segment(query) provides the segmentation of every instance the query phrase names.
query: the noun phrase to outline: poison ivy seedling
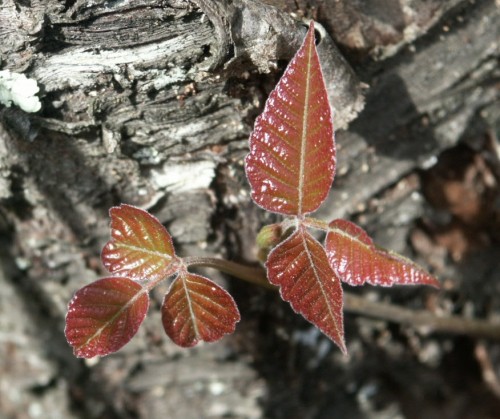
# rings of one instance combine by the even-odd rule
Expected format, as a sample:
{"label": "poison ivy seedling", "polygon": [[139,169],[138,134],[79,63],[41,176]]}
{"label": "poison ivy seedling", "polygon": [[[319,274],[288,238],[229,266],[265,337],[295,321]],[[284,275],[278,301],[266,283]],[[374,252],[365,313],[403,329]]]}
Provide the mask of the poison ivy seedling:
{"label": "poison ivy seedling", "polygon": [[[372,284],[385,286],[426,284],[439,287],[438,281],[420,267],[401,256],[376,247],[364,230],[347,220],[334,220],[329,223],[306,216],[323,203],[329,192],[335,174],[335,148],[331,110],[315,44],[314,27],[313,22],[302,45],[267,100],[264,111],[256,120],[245,167],[252,191],[252,199],[265,210],[287,216],[282,223],[265,227],[257,238],[261,247],[270,249],[266,262],[267,276],[270,283],[278,286],[283,299],[291,304],[292,308],[320,329],[346,353],[344,335],[342,282],[352,285]],[[177,344],[184,347],[194,346],[200,341],[211,342],[233,332],[240,316],[233,299],[227,292],[209,279],[189,272],[189,265],[213,266],[247,279],[251,276],[232,262],[193,258],[181,258],[176,255],[170,235],[159,221],[144,210],[125,204],[111,209],[111,239],[103,248],[102,263],[113,276],[101,279],[79,290],[69,304],[65,331],[67,339],[77,356],[87,358],[116,352],[134,336],[145,317],[149,306],[149,291],[165,279],[174,278],[162,304],[162,321],[165,332]],[[309,227],[326,231],[325,245],[319,242],[308,232]]]}

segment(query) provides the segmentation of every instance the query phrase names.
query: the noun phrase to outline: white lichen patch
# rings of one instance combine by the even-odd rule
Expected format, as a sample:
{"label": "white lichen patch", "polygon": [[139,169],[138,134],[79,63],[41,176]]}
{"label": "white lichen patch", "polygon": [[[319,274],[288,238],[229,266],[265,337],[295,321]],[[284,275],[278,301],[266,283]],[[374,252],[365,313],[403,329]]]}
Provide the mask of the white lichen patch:
{"label": "white lichen patch", "polygon": [[7,70],[5,71],[0,71],[0,103],[8,107],[9,107],[13,104],[19,107],[24,111],[30,113],[39,111],[41,108],[41,103],[36,94],[40,91],[36,81],[28,78],[24,75],[19,73],[14,73]]}

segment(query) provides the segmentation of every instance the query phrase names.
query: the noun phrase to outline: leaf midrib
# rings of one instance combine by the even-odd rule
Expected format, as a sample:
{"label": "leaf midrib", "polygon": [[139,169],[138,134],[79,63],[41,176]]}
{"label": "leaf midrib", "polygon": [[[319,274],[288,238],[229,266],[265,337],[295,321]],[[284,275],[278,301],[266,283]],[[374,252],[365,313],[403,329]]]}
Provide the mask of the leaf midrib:
{"label": "leaf midrib", "polygon": [[107,327],[108,327],[126,310],[132,305],[134,304],[136,300],[144,294],[148,292],[148,289],[142,288],[125,304],[121,306],[123,307],[115,313],[111,319],[107,321],[89,338],[81,345],[76,348],[80,350],[86,346],[95,339],[99,337]]}
{"label": "leaf midrib", "polygon": [[332,310],[327,294],[325,290],[319,274],[317,271],[316,266],[312,257],[312,254],[309,248],[307,241],[306,233],[302,231],[301,233],[303,246],[309,261],[310,265],[312,268],[314,276],[320,288],[321,293],[326,303],[329,315],[333,322],[335,329],[337,333],[337,336],[342,336],[338,326],[335,315]]}
{"label": "leaf midrib", "polygon": [[117,244],[121,247],[150,255],[157,256],[163,259],[169,260],[173,260],[173,256],[169,255],[168,253],[164,253],[159,251],[152,250],[142,247],[127,244],[118,242]]}
{"label": "leaf midrib", "polygon": [[301,138],[300,158],[299,173],[298,198],[298,214],[303,215],[303,196],[305,164],[306,145],[307,137],[308,106],[310,93],[310,83],[311,61],[312,57],[311,46],[311,41],[308,39],[307,52],[306,81],[303,114]]}
{"label": "leaf midrib", "polygon": [[189,277],[186,275],[180,275],[180,280],[182,280],[182,283],[186,297],[188,310],[189,310],[190,316],[193,326],[193,330],[197,341],[200,340],[200,334],[197,323],[197,317],[194,310],[189,288],[187,284],[188,280],[189,282]]}

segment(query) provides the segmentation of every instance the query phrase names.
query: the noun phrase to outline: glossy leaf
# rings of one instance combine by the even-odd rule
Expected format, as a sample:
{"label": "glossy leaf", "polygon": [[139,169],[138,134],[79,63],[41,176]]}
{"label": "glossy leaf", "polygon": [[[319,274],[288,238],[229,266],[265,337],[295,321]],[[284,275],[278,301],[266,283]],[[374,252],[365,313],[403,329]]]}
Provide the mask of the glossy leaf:
{"label": "glossy leaf", "polygon": [[72,346],[77,357],[88,358],[96,356],[103,356],[115,352],[128,343],[137,332],[147,313],[149,305],[149,297],[146,289],[131,279],[119,277],[109,277],[97,281],[77,291],[69,304],[67,312],[65,333],[68,343]]}
{"label": "glossy leaf", "polygon": [[341,284],[328,263],[327,256],[324,249],[305,228],[300,227],[297,231],[279,245],[270,253],[266,264],[269,281],[273,284],[279,286],[281,295],[284,300],[289,302],[294,310],[302,315],[327,335],[346,353],[343,324],[343,296]]}
{"label": "glossy leaf", "polygon": [[123,203],[120,207],[112,207],[110,211],[111,221],[111,239],[104,247],[101,256],[102,261],[106,269],[113,274],[127,277],[137,280],[151,280],[160,279],[174,273],[171,265],[175,258],[175,253],[171,237],[159,220],[144,210]]}
{"label": "glossy leaf", "polygon": [[260,206],[267,210],[278,213],[292,215],[302,215],[316,210],[326,198],[333,180],[335,168],[335,151],[331,110],[316,48],[313,23],[312,22],[303,44],[288,66],[279,82],[268,98],[263,113],[256,119],[255,126],[250,138],[250,152],[246,158],[246,173],[252,189],[252,198]]}
{"label": "glossy leaf", "polygon": [[221,339],[224,335],[234,332],[235,326],[240,319],[239,312],[233,299],[230,294],[212,281],[202,276],[183,271],[174,281],[165,297],[162,308],[162,321],[166,334],[178,345],[184,347],[192,347],[200,341],[211,342]]}
{"label": "glossy leaf", "polygon": [[363,229],[349,221],[338,219],[330,223],[325,245],[329,261],[333,269],[341,280],[351,285],[362,285],[366,282],[373,285],[390,286],[397,284],[402,285],[412,285],[423,284],[439,287],[439,282],[422,268],[411,261],[398,254],[392,253],[380,248],[376,247],[371,239]]}

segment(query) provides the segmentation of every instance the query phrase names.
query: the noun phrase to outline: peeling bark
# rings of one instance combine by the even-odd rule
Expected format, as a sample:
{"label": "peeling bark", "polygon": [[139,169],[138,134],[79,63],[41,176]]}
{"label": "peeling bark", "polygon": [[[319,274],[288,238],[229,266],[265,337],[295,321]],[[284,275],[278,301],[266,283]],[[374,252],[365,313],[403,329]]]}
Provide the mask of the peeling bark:
{"label": "peeling bark", "polygon": [[[441,2],[437,1],[379,0],[369,7],[368,3],[330,0],[305,1],[279,0],[174,0],[104,1],[4,0],[0,5],[0,69],[21,73],[38,81],[42,110],[34,115],[0,105],[0,246],[2,260],[16,261],[5,277],[22,278],[21,298],[35,300],[41,316],[57,329],[61,324],[72,292],[103,274],[98,257],[101,246],[108,239],[108,207],[124,202],[150,209],[166,224],[182,251],[226,253],[248,260],[254,259],[254,235],[267,216],[250,203],[242,162],[253,121],[284,67],[298,47],[306,31],[306,16],[318,19],[325,29],[319,32],[319,49],[335,114],[338,149],[337,175],[332,193],[318,215],[327,219],[355,215],[387,246],[407,253],[409,230],[426,209],[414,174],[433,165],[441,152],[498,126],[498,74],[500,13],[493,0]],[[114,414],[125,418],[131,409],[153,418],[161,409],[138,403],[138,408],[126,405],[131,392],[145,393],[148,403],[160,402],[138,367],[144,360],[140,355],[148,352],[156,363],[174,359],[179,353],[166,342],[154,343],[160,323],[151,321],[125,352],[127,359],[106,359],[91,371],[92,379],[81,388],[74,378],[88,370],[70,360],[69,348],[61,348],[61,340],[49,347],[53,377],[62,374],[71,391],[89,391],[89,399],[81,402],[90,413],[93,403],[109,404]],[[245,383],[256,379],[247,366],[240,381],[224,370],[229,387],[236,382],[243,399]],[[208,364],[217,370],[218,349],[209,355]],[[126,388],[119,388],[120,379],[135,377]],[[185,399],[186,411],[194,409]]]}

